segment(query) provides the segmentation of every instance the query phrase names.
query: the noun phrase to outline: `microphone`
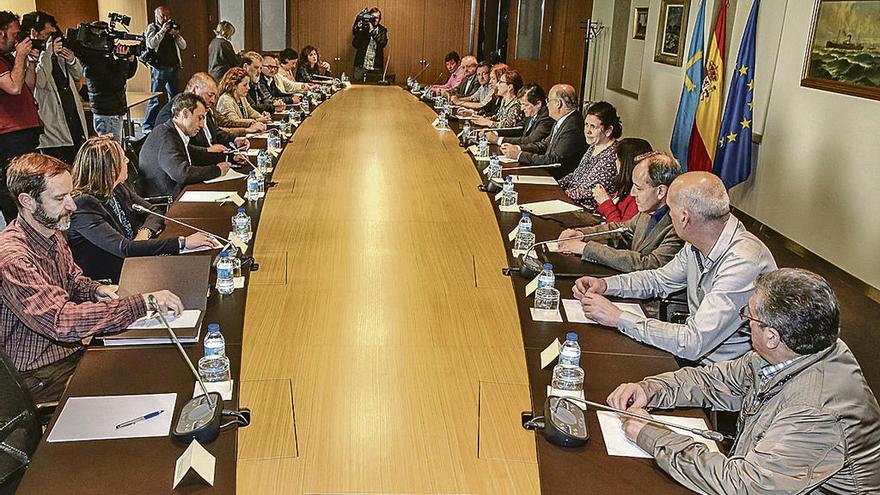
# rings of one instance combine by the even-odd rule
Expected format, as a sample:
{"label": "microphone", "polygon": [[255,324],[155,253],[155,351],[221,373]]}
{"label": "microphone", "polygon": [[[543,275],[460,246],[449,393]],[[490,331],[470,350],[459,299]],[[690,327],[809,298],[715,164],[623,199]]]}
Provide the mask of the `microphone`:
{"label": "microphone", "polygon": [[502,131],[510,131],[521,130],[524,128],[521,126],[516,126],[514,127],[506,127],[494,128],[488,127],[490,128],[485,128],[477,129],[478,132]]}
{"label": "microphone", "polygon": [[[602,236],[621,233],[621,234],[628,233],[629,229],[625,227],[620,227],[608,231],[596,232],[566,238],[549,240],[532,244],[522,255],[522,262],[518,271],[523,278],[531,279],[538,275],[543,269],[539,259],[530,257],[530,253],[534,251],[537,254],[536,248],[552,243],[556,242],[589,238]],[[513,267],[507,267],[505,276],[518,269]]]}
{"label": "microphone", "polygon": [[199,396],[191,399],[184,404],[172,433],[177,440],[186,443],[194,439],[203,444],[211,443],[219,435],[222,412],[221,406],[223,397],[217,392],[208,392],[207,388],[189,357],[184,350],[178,338],[165,318],[154,295],[148,295],[148,306],[154,313],[154,317],[158,318],[169,334],[182,355],[200,386],[204,395]]}
{"label": "microphone", "polygon": [[[377,83],[379,85],[385,86],[390,84],[386,79],[388,67],[390,64],[391,58],[391,54],[389,50],[388,60],[385,64],[385,68],[384,68],[382,80]],[[366,71],[365,73],[365,78],[366,76]]]}
{"label": "microphone", "polygon": [[562,166],[562,163],[555,163],[551,164],[541,165],[519,166],[502,167],[502,170],[523,170],[527,169],[550,168],[557,168]]}
{"label": "microphone", "polygon": [[427,68],[431,65],[429,61],[414,77],[415,80],[419,80],[418,79]]}

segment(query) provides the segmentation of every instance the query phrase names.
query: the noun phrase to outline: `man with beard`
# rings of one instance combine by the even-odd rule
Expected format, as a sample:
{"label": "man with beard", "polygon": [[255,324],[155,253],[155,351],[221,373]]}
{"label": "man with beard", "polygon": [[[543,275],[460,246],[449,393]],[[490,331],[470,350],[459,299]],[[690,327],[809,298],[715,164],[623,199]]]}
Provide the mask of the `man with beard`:
{"label": "man with beard", "polygon": [[10,164],[7,175],[8,189],[19,205],[19,215],[0,235],[0,332],[0,346],[20,372],[35,401],[39,402],[57,400],[61,395],[83,352],[82,340],[90,336],[108,334],[121,331],[136,320],[146,315],[148,296],[154,296],[163,311],[179,314],[184,310],[180,298],[166,290],[120,298],[116,286],[104,285],[85,276],[75,263],[62,231],[69,228],[71,213],[77,208],[71,196],[72,179],[65,163],[53,157],[30,153],[14,159]]}

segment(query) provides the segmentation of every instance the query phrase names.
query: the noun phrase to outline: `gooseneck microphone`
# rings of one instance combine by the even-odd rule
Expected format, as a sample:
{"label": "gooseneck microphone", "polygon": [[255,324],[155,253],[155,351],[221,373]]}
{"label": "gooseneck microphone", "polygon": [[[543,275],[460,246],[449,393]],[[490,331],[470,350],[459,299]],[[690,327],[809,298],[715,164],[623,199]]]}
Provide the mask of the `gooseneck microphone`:
{"label": "gooseneck microphone", "polygon": [[621,233],[622,234],[630,232],[628,228],[624,227],[618,227],[618,228],[606,231],[589,233],[560,239],[555,239],[534,243],[522,254],[522,261],[519,268],[510,267],[501,272],[508,275],[514,271],[518,271],[522,277],[529,279],[533,278],[539,274],[543,268],[538,258],[529,256],[537,248],[551,243],[570,240],[575,240],[608,235]]}
{"label": "gooseneck microphone", "polygon": [[132,208],[136,211],[143,213],[157,216],[164,219],[191,229],[209,236],[222,243],[228,245],[233,243],[233,241],[227,238],[207,231],[182,221],[173,218],[159,213],[138,204],[133,204]]}
{"label": "gooseneck microphone", "polygon": [[418,79],[431,64],[428,62],[414,77],[415,80],[419,80]]}

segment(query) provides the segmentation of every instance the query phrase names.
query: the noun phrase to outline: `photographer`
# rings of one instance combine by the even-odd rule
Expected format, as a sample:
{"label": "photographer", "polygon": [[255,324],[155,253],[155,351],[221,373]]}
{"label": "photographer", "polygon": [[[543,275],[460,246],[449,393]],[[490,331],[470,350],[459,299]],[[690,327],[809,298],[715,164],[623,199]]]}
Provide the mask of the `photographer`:
{"label": "photographer", "polygon": [[6,172],[8,164],[13,158],[36,150],[40,131],[40,122],[32,92],[36,79],[35,75],[37,51],[32,49],[32,41],[27,37],[16,43],[20,28],[18,16],[8,11],[0,11],[0,208],[7,222],[13,220],[17,214],[17,206],[7,189]]}
{"label": "photographer", "polygon": [[55,17],[40,10],[26,14],[22,17],[20,37],[29,35],[35,44],[39,43],[42,49],[36,67],[36,85],[34,89],[34,96],[43,125],[38,147],[42,153],[59,159],[68,164],[72,164],[75,156],[86,136],[87,126],[81,100],[77,90],[77,82],[81,79],[83,71],[81,63],[70,49],[65,47]]}
{"label": "photographer", "polygon": [[93,117],[93,123],[95,131],[98,135],[112,134],[117,141],[122,142],[123,134],[124,117],[127,109],[126,88],[127,80],[134,76],[138,67],[135,57],[130,55],[128,46],[116,43],[112,54],[108,54],[101,51],[90,49],[83,49],[79,56],[84,68],[89,100]]}
{"label": "photographer", "polygon": [[385,26],[381,25],[382,14],[378,7],[374,7],[367,11],[366,9],[359,14],[355,21],[352,31],[353,38],[352,45],[356,50],[353,76],[355,81],[365,81],[367,72],[374,71],[382,71],[384,64],[384,47],[388,44],[387,30]]}
{"label": "photographer", "polygon": [[[171,17],[170,10],[165,6],[160,6],[155,9],[155,22],[148,25],[144,33],[146,47],[150,50],[144,59],[151,68],[151,92],[158,92],[165,91],[170,102],[179,91],[179,71],[181,67],[181,58],[180,51],[188,48],[185,40],[179,33],[179,25]],[[146,132],[151,131],[155,124],[156,118],[160,107],[158,98],[153,98],[148,102],[143,127]]]}

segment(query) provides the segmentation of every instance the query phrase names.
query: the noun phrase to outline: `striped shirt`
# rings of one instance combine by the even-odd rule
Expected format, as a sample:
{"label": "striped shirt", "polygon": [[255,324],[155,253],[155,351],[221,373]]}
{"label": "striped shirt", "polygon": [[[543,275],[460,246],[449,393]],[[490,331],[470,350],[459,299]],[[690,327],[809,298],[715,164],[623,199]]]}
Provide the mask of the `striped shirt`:
{"label": "striped shirt", "polygon": [[141,295],[136,295],[105,302],[96,302],[95,293],[100,284],[83,275],[81,269],[75,264],[67,242],[59,230],[47,239],[19,216],[0,235],[0,313],[0,346],[19,371],[34,370],[70,356],[83,347],[81,340],[89,336],[122,331],[135,320],[146,315],[146,306]]}

